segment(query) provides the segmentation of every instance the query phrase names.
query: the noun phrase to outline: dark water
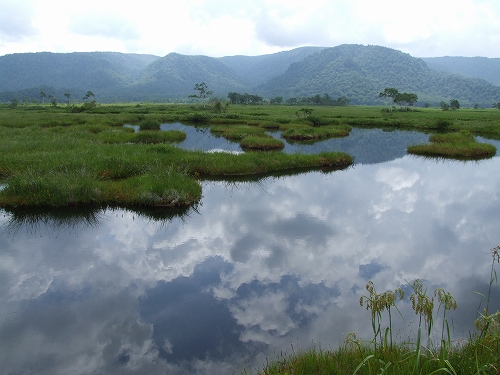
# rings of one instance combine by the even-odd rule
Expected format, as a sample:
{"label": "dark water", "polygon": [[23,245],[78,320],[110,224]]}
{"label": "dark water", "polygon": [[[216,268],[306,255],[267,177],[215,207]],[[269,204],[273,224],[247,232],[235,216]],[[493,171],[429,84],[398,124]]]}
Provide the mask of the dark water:
{"label": "dark water", "polygon": [[[406,155],[382,162],[366,161],[346,170],[328,173],[315,172],[248,183],[203,182],[203,201],[198,207],[176,212],[160,210],[102,210],[34,212],[0,211],[0,361],[3,374],[175,374],[179,373],[220,374],[240,373],[243,368],[254,370],[281,352],[319,346],[326,348],[338,347],[350,331],[363,338],[371,339],[370,313],[358,305],[367,280],[373,280],[378,292],[402,286],[408,291],[407,282],[420,277],[432,292],[438,286],[450,291],[458,301],[458,310],[449,314],[454,340],[467,339],[482,299],[473,291],[487,293],[491,260],[488,250],[500,244],[500,157],[480,162],[433,161]],[[405,339],[415,331],[417,320],[407,299],[398,303],[405,320],[394,318],[396,337]],[[495,309],[500,308],[500,290],[495,284],[492,301]],[[434,337],[441,337],[440,312],[435,324]]]}

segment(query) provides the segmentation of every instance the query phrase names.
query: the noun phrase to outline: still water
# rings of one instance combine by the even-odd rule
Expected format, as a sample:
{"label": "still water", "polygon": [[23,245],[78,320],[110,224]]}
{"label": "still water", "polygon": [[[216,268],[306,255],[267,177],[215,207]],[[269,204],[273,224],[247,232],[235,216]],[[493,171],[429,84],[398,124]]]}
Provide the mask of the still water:
{"label": "still water", "polygon": [[[105,210],[36,212],[0,211],[0,361],[3,374],[228,374],[261,368],[267,358],[275,358],[279,353],[311,347],[336,348],[350,331],[365,339],[371,339],[370,312],[358,305],[368,280],[373,280],[378,292],[401,286],[409,291],[407,283],[421,277],[430,291],[442,286],[457,298],[458,309],[449,315],[455,341],[469,337],[481,299],[474,291],[487,293],[491,260],[488,250],[500,244],[500,157],[478,162],[435,161],[409,156],[403,153],[389,156],[393,139],[405,134],[374,132],[372,143],[360,129],[359,137],[366,137],[365,148],[356,156],[357,164],[347,170],[324,173],[319,171],[296,175],[264,178],[253,182],[203,182],[203,200],[198,206],[181,212]],[[405,339],[415,333],[416,317],[407,298],[398,304],[404,318],[394,317],[396,337]],[[500,289],[495,285],[492,301],[495,309],[500,308]],[[441,335],[438,315],[434,335]]]}

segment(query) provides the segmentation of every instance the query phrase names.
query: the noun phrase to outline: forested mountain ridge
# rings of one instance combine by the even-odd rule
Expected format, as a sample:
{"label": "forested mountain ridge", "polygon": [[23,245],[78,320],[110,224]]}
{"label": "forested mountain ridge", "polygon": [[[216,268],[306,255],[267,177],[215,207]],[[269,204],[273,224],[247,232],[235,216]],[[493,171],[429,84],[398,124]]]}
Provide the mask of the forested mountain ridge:
{"label": "forested mountain ridge", "polygon": [[431,68],[451,73],[460,74],[470,77],[481,78],[495,85],[500,85],[500,58],[472,57],[444,56],[446,57],[422,58]]}
{"label": "forested mountain ridge", "polygon": [[71,99],[80,100],[87,90],[92,90],[99,102],[186,100],[190,94],[196,94],[193,88],[196,83],[205,82],[216,97],[226,98],[229,92],[249,93],[271,98],[278,96],[286,98],[328,94],[331,98],[348,97],[352,104],[380,104],[385,103],[377,95],[387,87],[395,87],[401,92],[415,92],[419,98],[418,105],[428,102],[433,106],[443,100],[458,99],[461,104],[468,106],[476,103],[487,108],[500,100],[500,87],[487,82],[482,79],[447,73],[433,69],[422,59],[418,59],[400,51],[380,46],[342,45],[336,47],[304,47],[268,55],[256,56],[230,56],[218,58],[171,53],[163,57],[105,52],[58,54],[54,53],[31,53],[0,56],[0,102],[8,102],[16,98],[20,100],[40,100],[40,90],[54,96],[60,102],[65,100],[64,93],[71,93]]}
{"label": "forested mountain ridge", "polygon": [[374,104],[379,102],[378,94],[384,87],[394,87],[401,91],[415,92],[419,97],[419,102],[426,101],[433,103],[452,98],[456,98],[467,104],[478,103],[489,106],[500,98],[500,88],[480,79],[476,79],[440,72],[430,68],[422,59],[415,58],[405,53],[392,49],[379,46],[342,45],[337,47],[327,48],[300,61],[292,64],[285,73],[270,80],[265,84],[259,87],[258,91],[267,96],[281,95],[286,97],[297,96],[308,96],[320,93],[327,93],[333,97],[347,96],[355,104]]}
{"label": "forested mountain ridge", "polygon": [[326,47],[301,47],[288,51],[284,51],[276,53],[257,56],[244,56],[240,55],[234,56],[229,56],[217,58],[222,62],[228,66],[245,79],[245,81],[249,87],[255,87],[264,83],[268,80],[284,73],[291,64],[302,60],[306,57],[320,51]]}
{"label": "forested mountain ridge", "polygon": [[229,91],[240,90],[246,89],[245,79],[229,67],[217,59],[210,57],[197,55],[193,56],[182,55],[177,53],[171,53],[163,57],[158,59],[152,63],[143,70],[134,86],[142,91],[149,91],[158,95],[168,96],[173,93],[176,95],[187,96],[194,93],[193,88],[196,83],[205,82],[215,95],[219,95],[226,96]]}
{"label": "forested mountain ridge", "polygon": [[0,91],[15,91],[40,86],[50,86],[58,88],[73,88],[85,90],[99,90],[133,83],[144,69],[159,57],[151,55],[127,54],[112,52],[70,53],[59,53],[42,52],[38,53],[25,53],[0,56]]}

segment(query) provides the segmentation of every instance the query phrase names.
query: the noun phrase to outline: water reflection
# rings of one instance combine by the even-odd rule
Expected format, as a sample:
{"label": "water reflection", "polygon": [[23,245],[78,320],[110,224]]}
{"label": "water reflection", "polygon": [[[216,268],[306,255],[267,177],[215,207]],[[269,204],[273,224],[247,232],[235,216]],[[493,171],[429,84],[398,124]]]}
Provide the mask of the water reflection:
{"label": "water reflection", "polygon": [[[371,336],[370,313],[358,305],[367,280],[373,280],[378,291],[393,289],[417,278],[423,278],[430,291],[439,286],[451,291],[460,306],[451,316],[454,338],[467,338],[481,299],[472,291],[487,292],[491,259],[486,251],[499,244],[500,192],[498,173],[500,157],[476,163],[446,161],[434,162],[408,156],[390,162],[362,165],[328,174],[317,172],[278,178],[268,177],[256,183],[203,182],[203,204],[190,214],[170,217],[165,225],[156,225],[152,218],[134,211],[103,209],[98,216],[99,225],[80,225],[77,231],[60,230],[57,236],[45,235],[52,224],[42,219],[36,232],[28,230],[14,236],[8,229],[14,213],[5,211],[0,217],[3,230],[0,240],[0,358],[4,373],[71,374],[104,373],[110,374],[237,373],[244,367],[255,369],[269,357],[293,345],[297,350],[320,342],[323,348],[336,347],[350,330],[367,339]],[[415,316],[406,300],[399,305],[406,320],[394,319],[398,339],[414,329]],[[500,289],[495,286],[492,299],[499,309]],[[436,317],[435,327],[441,327]]]}
{"label": "water reflection", "polygon": [[[406,131],[396,130],[390,131],[378,129],[366,129],[352,128],[350,136],[341,138],[336,138],[313,142],[289,142],[281,137],[281,132],[269,132],[267,133],[285,143],[284,153],[300,153],[313,154],[328,151],[344,151],[354,157],[355,163],[362,164],[379,163],[396,159],[404,156],[408,146],[428,142],[428,135],[414,131]],[[180,130],[186,133],[186,139],[177,145],[183,149],[208,151],[221,150],[235,152],[242,152],[241,148],[237,143],[229,141],[222,137],[212,135],[208,127],[204,126],[190,126],[179,123],[161,124],[161,130]],[[134,130],[139,131],[139,126],[133,126]]]}
{"label": "water reflection", "polygon": [[[123,210],[119,208],[106,206],[102,207],[98,206],[75,206],[71,207],[56,208],[46,207],[19,207],[5,208],[4,210],[7,220],[5,227],[7,233],[17,234],[21,230],[34,233],[57,233],[63,231],[78,231],[78,229],[97,228],[107,218],[105,217],[114,213],[123,215]],[[137,217],[147,220],[156,224],[165,225],[175,218],[185,219],[192,214],[197,212],[199,204],[194,205],[174,208],[137,206],[128,208],[127,211],[134,213],[133,220]]]}

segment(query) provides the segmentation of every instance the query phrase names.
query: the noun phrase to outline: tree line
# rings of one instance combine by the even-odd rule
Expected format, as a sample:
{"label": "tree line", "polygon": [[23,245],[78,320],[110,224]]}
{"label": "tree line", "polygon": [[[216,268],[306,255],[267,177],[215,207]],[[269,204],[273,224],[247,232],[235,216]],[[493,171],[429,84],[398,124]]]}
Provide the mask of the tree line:
{"label": "tree line", "polygon": [[[269,104],[274,105],[286,104],[289,105],[312,105],[335,106],[345,106],[350,103],[350,99],[345,96],[339,97],[335,99],[328,94],[321,95],[317,94],[309,97],[292,97],[285,100],[282,96],[277,96],[273,98],[269,99]],[[235,92],[228,93],[228,98],[231,104],[261,104],[266,101],[260,96],[246,93],[242,94]]]}

